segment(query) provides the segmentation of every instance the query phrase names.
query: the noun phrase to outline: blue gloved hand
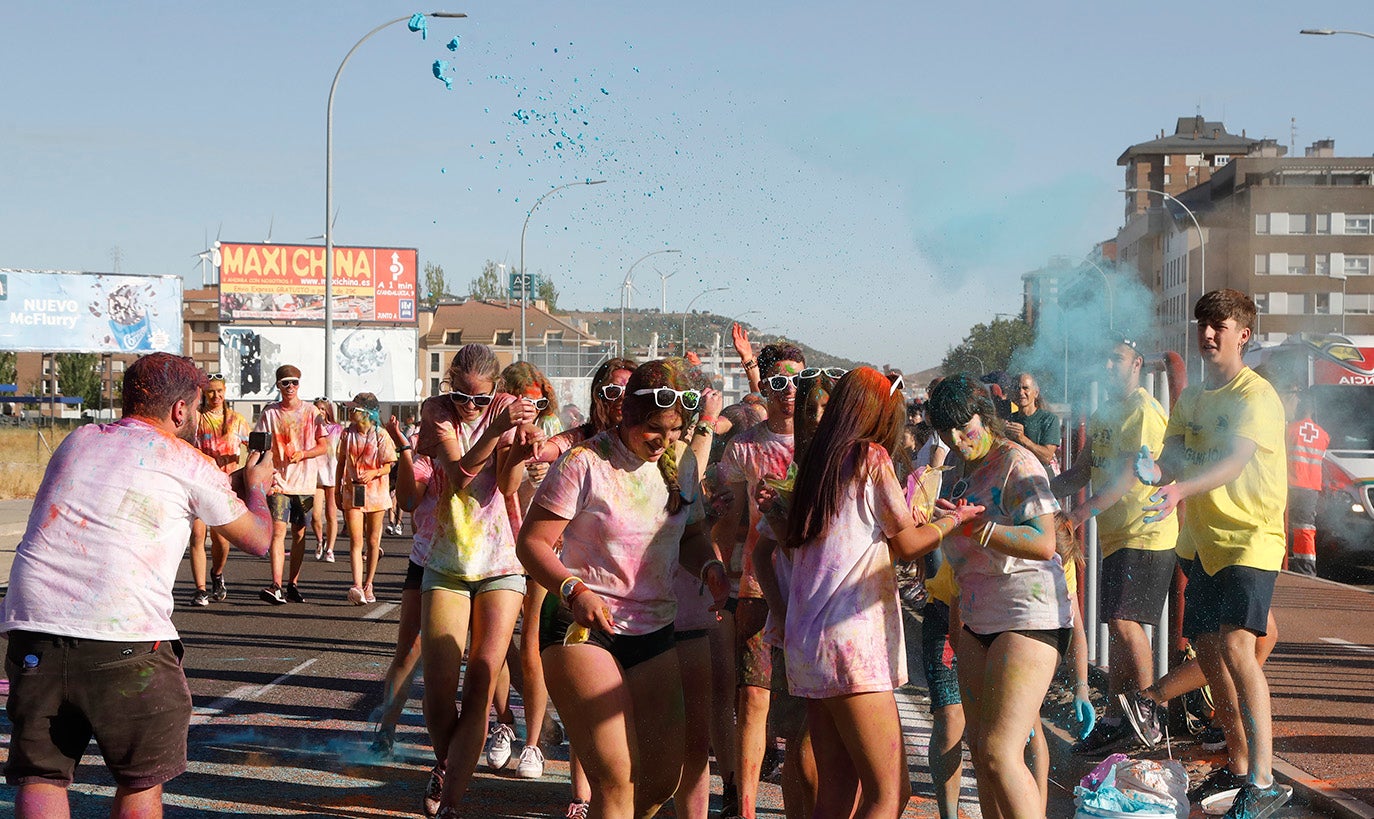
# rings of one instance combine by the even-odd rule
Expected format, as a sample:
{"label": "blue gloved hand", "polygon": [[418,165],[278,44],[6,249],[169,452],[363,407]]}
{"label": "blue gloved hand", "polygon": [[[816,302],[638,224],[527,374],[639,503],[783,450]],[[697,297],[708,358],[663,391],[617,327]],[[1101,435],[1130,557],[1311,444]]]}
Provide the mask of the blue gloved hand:
{"label": "blue gloved hand", "polygon": [[1084,739],[1090,734],[1095,725],[1096,719],[1095,709],[1087,699],[1075,695],[1074,704],[1075,717],[1080,724],[1079,739]]}
{"label": "blue gloved hand", "polygon": [[1162,472],[1152,455],[1148,446],[1142,446],[1140,451],[1135,457],[1133,465],[1135,474],[1139,481],[1148,485],[1157,485],[1162,477]]}

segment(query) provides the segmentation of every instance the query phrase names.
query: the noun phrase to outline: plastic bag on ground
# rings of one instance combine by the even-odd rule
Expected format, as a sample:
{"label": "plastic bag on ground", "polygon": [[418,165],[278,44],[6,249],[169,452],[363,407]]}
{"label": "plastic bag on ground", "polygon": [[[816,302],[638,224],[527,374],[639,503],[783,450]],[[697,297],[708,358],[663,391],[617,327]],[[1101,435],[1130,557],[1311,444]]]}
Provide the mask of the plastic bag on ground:
{"label": "plastic bag on ground", "polygon": [[1075,791],[1075,801],[1078,807],[1076,817],[1087,819],[1188,819],[1188,802],[1186,796],[1187,776],[1181,765],[1173,761],[1162,763],[1149,760],[1132,760],[1121,754],[1112,754],[1082,779]]}

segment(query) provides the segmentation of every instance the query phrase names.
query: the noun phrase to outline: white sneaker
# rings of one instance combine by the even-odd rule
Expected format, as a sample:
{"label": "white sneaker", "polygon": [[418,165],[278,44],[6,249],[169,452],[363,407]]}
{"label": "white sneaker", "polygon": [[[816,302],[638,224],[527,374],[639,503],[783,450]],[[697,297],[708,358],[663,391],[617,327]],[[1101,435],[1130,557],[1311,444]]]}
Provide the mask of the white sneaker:
{"label": "white sneaker", "polygon": [[335,557],[334,551],[331,549],[327,549],[324,554],[324,561],[330,563],[336,562]]}
{"label": "white sneaker", "polygon": [[348,591],[348,599],[350,603],[356,606],[364,605],[366,601],[364,590],[356,586],[352,586]]}
{"label": "white sneaker", "polygon": [[527,744],[522,751],[517,768],[517,777],[524,779],[541,779],[544,772],[544,755],[537,745]]}
{"label": "white sneaker", "polygon": [[512,742],[515,738],[515,733],[511,726],[503,723],[498,723],[489,735],[489,744],[487,752],[487,760],[490,767],[494,769],[502,769],[508,764],[512,756]]}
{"label": "white sneaker", "polygon": [[435,766],[431,771],[423,798],[422,805],[424,817],[435,817],[441,806],[441,800],[444,781],[444,772],[439,766]]}

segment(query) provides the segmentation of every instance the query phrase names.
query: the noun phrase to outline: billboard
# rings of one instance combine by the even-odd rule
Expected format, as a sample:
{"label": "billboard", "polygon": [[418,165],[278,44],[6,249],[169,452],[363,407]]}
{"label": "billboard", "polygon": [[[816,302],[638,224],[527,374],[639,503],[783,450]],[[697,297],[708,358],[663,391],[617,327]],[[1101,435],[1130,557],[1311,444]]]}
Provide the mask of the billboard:
{"label": "billboard", "polygon": [[[293,364],[303,372],[299,395],[305,401],[324,395],[324,328],[222,326],[220,330],[220,366],[225,377],[227,398],[231,400],[269,401],[278,399],[274,378],[275,369],[282,364]],[[333,400],[346,400],[360,392],[372,392],[383,402],[414,402],[418,400],[416,382],[417,334],[414,328],[361,327],[357,328],[336,328],[334,334]]]}
{"label": "billboard", "polygon": [[[324,320],[325,247],[320,246],[232,243],[221,243],[220,282],[221,320]],[[417,322],[417,274],[418,252],[414,248],[334,247],[333,316],[338,321]]]}
{"label": "billboard", "polygon": [[178,276],[146,276],[0,269],[0,349],[11,351],[104,353],[182,352],[182,279]]}

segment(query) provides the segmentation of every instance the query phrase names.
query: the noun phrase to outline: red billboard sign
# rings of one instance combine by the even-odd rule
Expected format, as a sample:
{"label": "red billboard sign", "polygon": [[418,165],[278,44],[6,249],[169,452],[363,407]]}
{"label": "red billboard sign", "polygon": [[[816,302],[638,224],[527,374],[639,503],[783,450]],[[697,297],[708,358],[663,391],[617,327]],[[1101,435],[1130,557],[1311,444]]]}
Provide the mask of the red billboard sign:
{"label": "red billboard sign", "polygon": [[[221,243],[220,286],[221,319],[229,320],[324,320],[325,266],[325,248],[320,246],[232,243]],[[334,247],[333,318],[340,321],[357,320],[415,324],[416,320],[418,251],[414,248]]]}

